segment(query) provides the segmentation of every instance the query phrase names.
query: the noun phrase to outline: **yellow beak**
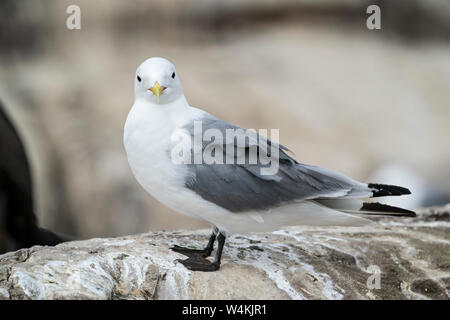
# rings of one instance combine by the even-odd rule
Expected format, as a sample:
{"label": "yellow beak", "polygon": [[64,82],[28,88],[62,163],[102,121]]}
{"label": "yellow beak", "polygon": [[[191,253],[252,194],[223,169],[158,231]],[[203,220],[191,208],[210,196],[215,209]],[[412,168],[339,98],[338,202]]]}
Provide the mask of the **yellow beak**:
{"label": "yellow beak", "polygon": [[160,96],[166,88],[167,87],[162,86],[156,81],[153,87],[148,89],[149,90],[159,99]]}

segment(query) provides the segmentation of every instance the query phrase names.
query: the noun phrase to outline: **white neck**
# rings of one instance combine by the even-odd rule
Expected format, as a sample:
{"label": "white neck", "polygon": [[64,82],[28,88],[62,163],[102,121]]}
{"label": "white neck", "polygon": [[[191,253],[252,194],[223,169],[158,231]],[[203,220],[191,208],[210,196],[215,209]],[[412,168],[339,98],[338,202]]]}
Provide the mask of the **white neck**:
{"label": "white neck", "polygon": [[131,112],[135,114],[139,118],[139,122],[147,123],[152,122],[160,122],[164,123],[168,126],[178,127],[184,124],[185,120],[189,118],[190,109],[191,109],[184,95],[181,95],[178,99],[166,104],[158,104],[141,98],[137,98],[134,103]]}
{"label": "white neck", "polygon": [[155,108],[163,108],[166,110],[176,108],[180,108],[180,106],[184,106],[188,107],[189,105],[183,93],[180,97],[173,101],[169,103],[161,104],[153,103],[153,102],[141,97],[135,97],[134,105],[135,104],[141,104],[150,105],[154,107]]}

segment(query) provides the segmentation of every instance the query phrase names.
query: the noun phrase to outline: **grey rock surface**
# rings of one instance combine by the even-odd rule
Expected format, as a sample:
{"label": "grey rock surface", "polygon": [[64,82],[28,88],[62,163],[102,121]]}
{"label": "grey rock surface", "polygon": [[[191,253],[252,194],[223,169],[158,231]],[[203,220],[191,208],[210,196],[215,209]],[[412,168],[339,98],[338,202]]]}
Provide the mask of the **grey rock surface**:
{"label": "grey rock surface", "polygon": [[450,206],[440,208],[432,208],[419,212],[418,217],[405,219],[381,218],[374,225],[362,228],[327,228],[297,227],[271,233],[235,235],[228,239],[224,252],[221,269],[217,272],[207,273],[189,271],[175,260],[185,258],[169,249],[174,244],[196,247],[201,247],[207,242],[208,230],[157,232],[123,237],[69,242],[53,247],[34,247],[0,255],[0,298],[7,299],[449,299],[450,275]]}

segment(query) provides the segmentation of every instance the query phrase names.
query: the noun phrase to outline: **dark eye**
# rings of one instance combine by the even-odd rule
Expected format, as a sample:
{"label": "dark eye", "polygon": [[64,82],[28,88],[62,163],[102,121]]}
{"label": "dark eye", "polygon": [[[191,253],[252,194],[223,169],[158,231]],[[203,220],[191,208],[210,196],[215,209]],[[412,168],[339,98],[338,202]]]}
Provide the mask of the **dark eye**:
{"label": "dark eye", "polygon": [[138,76],[137,75],[137,79],[140,83],[141,82],[141,78]]}
{"label": "dark eye", "polygon": [[172,79],[176,78],[175,77],[175,72],[173,72],[172,75]]}

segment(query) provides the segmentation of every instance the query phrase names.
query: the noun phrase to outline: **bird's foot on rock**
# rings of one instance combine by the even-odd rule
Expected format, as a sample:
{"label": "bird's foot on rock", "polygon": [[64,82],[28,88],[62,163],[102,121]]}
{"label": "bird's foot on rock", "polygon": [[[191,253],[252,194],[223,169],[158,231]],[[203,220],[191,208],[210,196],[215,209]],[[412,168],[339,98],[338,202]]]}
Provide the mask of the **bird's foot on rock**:
{"label": "bird's foot on rock", "polygon": [[194,249],[183,247],[176,245],[175,246],[170,248],[171,250],[189,257],[189,258],[197,256],[206,257],[208,257],[211,253],[212,250],[208,249],[209,248],[201,249]]}
{"label": "bird's foot on rock", "polygon": [[197,271],[210,272],[217,271],[220,267],[219,263],[215,262],[212,263],[206,259],[199,256],[195,257],[197,258],[192,257],[188,257],[190,258],[184,260],[178,259],[176,261],[181,263],[188,269],[192,271]]}

